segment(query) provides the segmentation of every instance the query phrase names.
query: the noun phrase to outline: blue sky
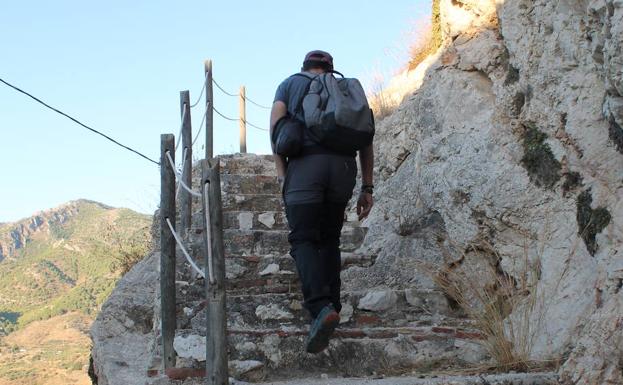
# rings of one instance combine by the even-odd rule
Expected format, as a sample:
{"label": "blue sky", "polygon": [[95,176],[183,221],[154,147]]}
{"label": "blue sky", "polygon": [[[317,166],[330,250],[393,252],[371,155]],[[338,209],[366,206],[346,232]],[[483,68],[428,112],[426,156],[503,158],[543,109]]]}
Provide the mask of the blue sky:
{"label": "blue sky", "polygon": [[[270,104],[276,87],[281,80],[299,69],[305,52],[321,48],[334,54],[336,68],[351,77],[359,77],[366,85],[375,72],[390,74],[403,64],[407,35],[414,22],[430,14],[430,0],[394,0],[390,2],[345,0],[333,2],[330,7],[294,6],[292,1],[278,0],[254,1],[106,1],[24,1],[5,3],[0,16],[0,77],[30,92],[54,106],[155,159],[159,158],[159,137],[161,133],[179,133],[179,91],[189,89],[194,103],[203,82],[203,60],[213,59],[215,80],[233,93],[243,84],[247,87],[247,96],[263,104]],[[158,167],[104,140],[5,86],[0,84],[1,181],[0,194],[0,222],[13,221],[73,199],[86,198],[147,213],[153,212],[159,202],[159,172]],[[236,152],[238,144],[238,123],[225,121],[215,116],[215,150],[216,154]],[[266,133],[248,127],[248,152],[263,153],[270,151]],[[215,90],[215,105],[222,113],[237,117],[238,101]],[[268,112],[250,105],[246,107],[248,122],[267,127]],[[203,110],[199,107],[192,110],[193,129],[197,130]]]}

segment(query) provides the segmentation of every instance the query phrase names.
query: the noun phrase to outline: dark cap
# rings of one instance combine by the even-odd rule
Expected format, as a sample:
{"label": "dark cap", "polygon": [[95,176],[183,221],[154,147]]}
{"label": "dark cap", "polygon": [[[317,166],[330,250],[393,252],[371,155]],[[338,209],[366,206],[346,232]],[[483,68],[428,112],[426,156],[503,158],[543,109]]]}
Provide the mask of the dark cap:
{"label": "dark cap", "polygon": [[330,69],[333,69],[333,57],[327,52],[319,50],[314,50],[306,54],[304,61],[304,66],[306,62],[307,63],[311,63],[318,64],[326,66]]}

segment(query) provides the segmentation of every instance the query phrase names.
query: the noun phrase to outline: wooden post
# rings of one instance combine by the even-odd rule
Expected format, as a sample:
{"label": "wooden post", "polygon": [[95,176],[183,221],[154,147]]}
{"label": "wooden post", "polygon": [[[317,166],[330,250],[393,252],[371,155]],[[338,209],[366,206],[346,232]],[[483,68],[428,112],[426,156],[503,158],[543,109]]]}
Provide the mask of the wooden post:
{"label": "wooden post", "polygon": [[[191,117],[190,98],[189,91],[180,91],[180,104],[181,116],[183,116],[182,129],[182,154],[184,167],[182,171],[182,179],[186,185],[192,188],[192,138]],[[188,191],[180,186],[179,196],[180,202],[180,221],[179,234],[184,235],[191,227],[192,213],[191,215],[192,205],[192,196]]]}
{"label": "wooden post", "polygon": [[247,153],[246,144],[246,91],[245,86],[241,86],[239,93],[239,103],[240,123],[239,121],[240,127],[240,153]]}
{"label": "wooden post", "polygon": [[173,343],[176,327],[176,298],[175,275],[175,257],[176,246],[174,237],[167,223],[168,218],[175,229],[176,209],[175,194],[176,188],[175,173],[166,155],[168,151],[173,159],[175,159],[175,137],[171,134],[162,134],[161,139],[161,156],[160,160],[161,180],[160,225],[160,240],[161,244],[160,267],[161,310],[162,356],[164,370],[175,366],[176,358]]}
{"label": "wooden post", "polygon": [[225,258],[222,234],[222,209],[220,179],[220,167],[218,159],[204,159],[202,163],[202,197],[205,211],[209,212],[210,224],[205,214],[204,217],[205,235],[204,240],[206,252],[208,248],[208,230],[211,238],[211,246],[212,258],[205,257],[206,265],[205,273],[207,308],[206,367],[207,385],[228,385],[228,372],[226,308],[225,265]]}
{"label": "wooden post", "polygon": [[212,69],[212,60],[206,60],[204,64],[205,68],[206,94],[206,133],[205,156],[206,159],[212,159],[213,155],[213,92]]}

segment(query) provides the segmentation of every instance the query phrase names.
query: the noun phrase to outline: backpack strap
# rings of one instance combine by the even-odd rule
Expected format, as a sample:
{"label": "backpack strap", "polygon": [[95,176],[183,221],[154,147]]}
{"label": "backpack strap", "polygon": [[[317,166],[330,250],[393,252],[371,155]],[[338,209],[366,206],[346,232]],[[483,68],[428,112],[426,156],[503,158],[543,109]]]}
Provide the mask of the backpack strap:
{"label": "backpack strap", "polygon": [[309,90],[314,79],[315,79],[319,76],[317,75],[312,77],[300,72],[292,75],[291,74],[291,78],[297,76],[303,77],[309,80],[309,82],[306,87],[302,97],[300,99],[294,111],[296,116],[298,114],[302,111],[302,107],[303,101]]}

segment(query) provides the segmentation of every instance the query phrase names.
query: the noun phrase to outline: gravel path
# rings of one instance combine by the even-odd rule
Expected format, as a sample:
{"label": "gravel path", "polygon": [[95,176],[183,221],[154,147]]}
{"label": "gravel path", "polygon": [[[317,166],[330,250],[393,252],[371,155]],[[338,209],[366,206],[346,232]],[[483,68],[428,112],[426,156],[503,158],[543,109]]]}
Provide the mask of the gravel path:
{"label": "gravel path", "polygon": [[[323,379],[319,378],[315,379],[305,379],[282,382],[261,383],[264,385],[558,385],[557,376],[553,373],[523,373],[521,374],[508,374],[477,376],[442,376],[434,378],[404,377],[399,377],[379,379],[373,379],[357,378],[345,379],[341,378],[335,379]],[[248,383],[236,382],[231,382],[232,385],[245,385]]]}

